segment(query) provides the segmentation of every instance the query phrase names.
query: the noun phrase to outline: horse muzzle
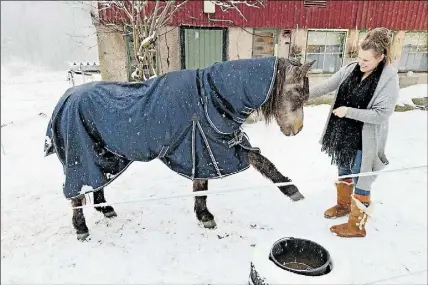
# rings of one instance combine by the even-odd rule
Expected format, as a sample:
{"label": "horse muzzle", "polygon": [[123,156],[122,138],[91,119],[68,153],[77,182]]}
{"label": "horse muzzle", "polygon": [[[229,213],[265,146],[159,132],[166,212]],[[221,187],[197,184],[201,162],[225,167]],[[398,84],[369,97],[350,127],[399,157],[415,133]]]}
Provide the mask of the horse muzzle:
{"label": "horse muzzle", "polygon": [[280,128],[281,132],[286,136],[294,136],[298,134],[303,128],[303,124],[300,124],[296,126],[288,126],[283,128],[283,127]]}

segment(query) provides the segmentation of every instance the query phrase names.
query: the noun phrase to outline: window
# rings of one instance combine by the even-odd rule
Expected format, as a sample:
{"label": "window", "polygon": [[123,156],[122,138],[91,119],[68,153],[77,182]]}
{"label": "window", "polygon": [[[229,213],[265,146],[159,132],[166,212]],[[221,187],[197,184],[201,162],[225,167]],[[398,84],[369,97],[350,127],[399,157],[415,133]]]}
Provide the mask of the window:
{"label": "window", "polygon": [[267,57],[276,55],[275,50],[277,42],[277,30],[267,29],[254,29],[253,38],[253,51],[252,49],[253,54],[252,56],[256,58],[259,57]]}
{"label": "window", "polygon": [[306,61],[316,60],[311,70],[312,72],[317,73],[321,73],[325,72],[329,73],[333,73],[340,69],[343,63],[344,43],[346,36],[346,32],[326,31],[309,31],[308,34],[306,56]]}
{"label": "window", "polygon": [[426,32],[414,32],[410,33],[406,33],[404,39],[401,58],[400,57],[399,70],[402,71],[427,71],[428,69],[427,43],[428,37]]}

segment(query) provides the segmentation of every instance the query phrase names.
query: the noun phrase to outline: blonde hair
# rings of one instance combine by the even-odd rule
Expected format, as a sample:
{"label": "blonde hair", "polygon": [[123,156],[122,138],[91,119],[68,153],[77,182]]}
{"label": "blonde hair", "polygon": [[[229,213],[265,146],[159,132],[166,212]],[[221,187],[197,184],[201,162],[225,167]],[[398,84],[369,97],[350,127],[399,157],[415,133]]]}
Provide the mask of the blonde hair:
{"label": "blonde hair", "polygon": [[385,57],[385,61],[387,64],[391,62],[390,52],[390,48],[392,39],[392,33],[386,28],[381,27],[370,30],[367,34],[359,46],[363,50],[368,50],[372,49],[375,53],[376,56],[380,56],[383,54]]}

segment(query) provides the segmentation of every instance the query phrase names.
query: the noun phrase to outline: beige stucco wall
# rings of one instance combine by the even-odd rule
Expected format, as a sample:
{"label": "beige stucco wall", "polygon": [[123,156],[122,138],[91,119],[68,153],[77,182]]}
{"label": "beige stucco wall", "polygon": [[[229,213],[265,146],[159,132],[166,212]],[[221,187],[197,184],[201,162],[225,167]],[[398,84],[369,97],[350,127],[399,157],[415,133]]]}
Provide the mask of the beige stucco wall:
{"label": "beige stucco wall", "polygon": [[97,28],[97,36],[100,66],[101,76],[103,80],[120,81],[127,81],[126,56],[126,50],[124,38],[122,34],[117,32],[105,31],[102,29]]}
{"label": "beige stucco wall", "polygon": [[301,62],[303,63],[305,58],[306,50],[307,34],[307,30],[305,29],[293,29],[291,33],[291,44],[292,42],[291,48],[290,57],[295,56],[295,53],[300,53],[301,57]]}
{"label": "beige stucco wall", "polygon": [[391,47],[391,56],[392,64],[396,66],[398,68],[402,52],[402,49],[405,35],[405,31],[397,31],[394,36],[394,38]]}
{"label": "beige stucco wall", "polygon": [[251,33],[253,33],[253,29],[245,28],[246,32],[240,28],[229,28],[228,33],[228,41],[227,56],[228,60],[243,59],[252,57],[252,44],[253,38]]}
{"label": "beige stucco wall", "polygon": [[354,30],[349,30],[347,33],[347,37],[345,45],[345,49],[344,54],[343,61],[342,65],[346,65],[356,59],[356,54],[354,54],[358,52],[358,46],[359,30],[358,30],[352,29]]}
{"label": "beige stucco wall", "polygon": [[181,69],[180,48],[180,33],[178,27],[168,27],[161,28],[160,32],[160,36],[158,40],[158,53],[160,56],[159,65],[158,67],[161,73],[178,70]]}
{"label": "beige stucco wall", "polygon": [[277,55],[280,57],[283,57],[288,58],[291,46],[291,32],[288,36],[284,36],[283,30],[281,29],[279,30],[278,41],[278,51]]}

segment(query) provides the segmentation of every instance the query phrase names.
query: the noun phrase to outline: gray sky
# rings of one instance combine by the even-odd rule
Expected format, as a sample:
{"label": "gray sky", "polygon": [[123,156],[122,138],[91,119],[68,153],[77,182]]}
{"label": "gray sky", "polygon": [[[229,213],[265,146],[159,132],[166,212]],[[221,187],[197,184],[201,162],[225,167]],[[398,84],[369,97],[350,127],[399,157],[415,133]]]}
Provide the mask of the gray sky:
{"label": "gray sky", "polygon": [[76,1],[1,1],[1,64],[4,65],[19,60],[58,70],[68,69],[67,63],[75,60],[92,61],[98,61],[98,52],[96,42],[95,28],[92,24],[89,12],[89,6]]}

